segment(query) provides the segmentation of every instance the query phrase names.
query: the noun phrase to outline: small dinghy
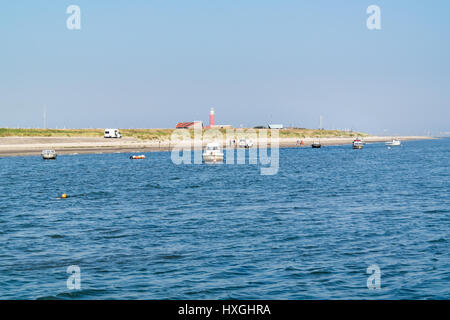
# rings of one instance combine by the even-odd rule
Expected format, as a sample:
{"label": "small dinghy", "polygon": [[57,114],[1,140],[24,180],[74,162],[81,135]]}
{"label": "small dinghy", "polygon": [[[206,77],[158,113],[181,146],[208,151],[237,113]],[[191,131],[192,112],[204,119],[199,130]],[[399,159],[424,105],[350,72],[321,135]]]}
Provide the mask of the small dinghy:
{"label": "small dinghy", "polygon": [[243,148],[250,148],[254,146],[252,145],[254,145],[252,140],[251,139],[247,139],[243,138],[244,139],[240,139],[238,143],[238,147]]}
{"label": "small dinghy", "polygon": [[131,158],[129,159],[144,159],[147,157],[144,155],[134,155],[129,157]]}
{"label": "small dinghy", "polygon": [[320,140],[318,141],[314,141],[311,146],[313,147],[311,148],[321,148],[321,145]]}
{"label": "small dinghy", "polygon": [[57,155],[55,150],[43,150],[41,154],[43,159],[46,160],[55,160],[57,156]]}

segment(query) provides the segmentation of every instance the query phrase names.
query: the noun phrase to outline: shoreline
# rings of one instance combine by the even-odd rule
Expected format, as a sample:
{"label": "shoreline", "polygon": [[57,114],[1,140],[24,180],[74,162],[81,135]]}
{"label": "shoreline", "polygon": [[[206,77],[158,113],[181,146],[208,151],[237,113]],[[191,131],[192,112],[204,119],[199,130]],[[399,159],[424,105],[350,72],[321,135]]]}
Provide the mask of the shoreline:
{"label": "shoreline", "polygon": [[[0,139],[0,157],[29,156],[36,156],[41,154],[42,150],[48,149],[52,149],[56,151],[58,155],[89,154],[137,153],[152,152],[164,152],[171,151],[177,143],[166,141],[151,141],[141,140],[134,138],[110,139],[92,137],[4,137]],[[313,142],[319,140],[323,146],[344,145],[351,144],[355,137],[331,137],[329,138],[279,138],[279,148],[287,148],[310,147]],[[378,136],[369,136],[362,139],[367,143],[380,143],[392,140],[391,136],[386,137]],[[395,137],[401,141],[424,140],[437,139],[433,137],[421,136],[400,136]],[[270,139],[258,141],[265,146],[271,147]],[[193,140],[183,143],[184,146],[189,146]],[[199,149],[201,143],[198,141],[196,145],[198,147],[192,149]],[[296,141],[303,141],[304,145],[298,145]],[[226,149],[231,146],[224,143],[223,148]],[[207,144],[204,141],[202,148]]]}

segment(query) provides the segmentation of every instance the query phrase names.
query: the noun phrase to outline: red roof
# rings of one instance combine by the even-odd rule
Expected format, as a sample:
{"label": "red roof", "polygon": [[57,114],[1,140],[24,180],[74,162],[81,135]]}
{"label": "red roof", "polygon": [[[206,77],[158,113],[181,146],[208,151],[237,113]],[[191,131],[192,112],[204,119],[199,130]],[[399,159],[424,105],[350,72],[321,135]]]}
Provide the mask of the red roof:
{"label": "red roof", "polygon": [[194,125],[194,122],[179,122],[181,123],[177,123],[176,128],[188,128]]}

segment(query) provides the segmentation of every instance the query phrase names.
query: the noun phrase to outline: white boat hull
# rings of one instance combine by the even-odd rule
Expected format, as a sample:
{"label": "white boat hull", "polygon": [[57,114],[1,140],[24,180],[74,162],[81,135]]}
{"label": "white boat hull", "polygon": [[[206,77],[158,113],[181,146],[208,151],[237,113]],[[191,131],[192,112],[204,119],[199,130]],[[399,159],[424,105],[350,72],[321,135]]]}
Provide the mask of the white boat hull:
{"label": "white boat hull", "polygon": [[243,148],[252,148],[253,146],[253,141],[249,139],[241,139],[238,144],[238,147]]}
{"label": "white boat hull", "polygon": [[42,155],[42,158],[45,160],[54,160],[56,159],[56,155]]}
{"label": "white boat hull", "polygon": [[213,162],[211,163],[218,162],[223,162],[224,156],[223,154],[203,154],[203,158],[204,162]]}
{"label": "white boat hull", "polygon": [[396,141],[392,141],[386,142],[386,146],[400,146],[401,144],[401,142],[397,140]]}
{"label": "white boat hull", "polygon": [[56,152],[53,150],[45,150],[41,152],[42,159],[47,160],[55,160],[57,156]]}

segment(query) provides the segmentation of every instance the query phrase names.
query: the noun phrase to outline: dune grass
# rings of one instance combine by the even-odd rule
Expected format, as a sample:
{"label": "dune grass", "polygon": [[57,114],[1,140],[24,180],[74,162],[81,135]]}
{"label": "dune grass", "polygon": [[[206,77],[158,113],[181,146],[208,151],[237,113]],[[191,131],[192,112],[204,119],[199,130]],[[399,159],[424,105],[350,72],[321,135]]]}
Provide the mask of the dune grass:
{"label": "dune grass", "polygon": [[105,131],[101,129],[38,129],[4,128],[0,128],[0,137],[102,137]]}
{"label": "dune grass", "polygon": [[279,137],[306,138],[310,137],[321,138],[346,137],[358,137],[356,136],[365,137],[369,134],[358,132],[349,131],[331,130],[306,129],[306,128],[297,128],[293,129],[283,129],[279,131]]}
{"label": "dune grass", "polygon": [[[169,140],[172,133],[172,132],[177,129],[120,129],[121,134],[125,137],[131,137],[136,138],[142,140],[158,140],[160,141]],[[192,131],[194,130],[190,130],[188,131]]]}
{"label": "dune grass", "polygon": [[[0,128],[0,137],[103,137],[104,133],[104,129],[26,129]],[[334,130],[322,130],[298,128],[294,128],[290,129],[284,129],[278,130],[279,136],[281,138],[308,138],[351,137],[365,137],[369,134],[358,132],[354,132]],[[157,140],[161,141],[168,140],[175,129],[119,129],[124,137],[130,137],[142,140]],[[234,129],[236,135],[249,129]],[[270,137],[270,130],[266,129],[251,129],[258,131],[267,130],[267,136]],[[228,129],[214,129],[220,131],[224,136]],[[194,130],[187,130],[191,137],[194,137]],[[177,129],[180,130],[185,130],[187,129]],[[206,131],[210,129],[203,129]]]}

